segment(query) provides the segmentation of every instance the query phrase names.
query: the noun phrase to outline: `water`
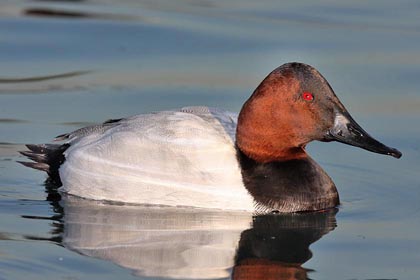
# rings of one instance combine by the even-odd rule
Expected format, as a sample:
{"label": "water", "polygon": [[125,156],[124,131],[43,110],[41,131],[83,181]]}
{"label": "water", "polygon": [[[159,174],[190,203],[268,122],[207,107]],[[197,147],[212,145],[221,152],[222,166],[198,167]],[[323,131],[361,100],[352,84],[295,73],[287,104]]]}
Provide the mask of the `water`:
{"label": "water", "polygon": [[[265,279],[282,279],[292,274],[301,279],[417,279],[420,272],[420,184],[419,180],[420,96],[418,92],[420,71],[420,6],[418,1],[354,1],[350,3],[339,1],[288,1],[133,1],[6,1],[0,4],[0,279],[229,279],[233,274],[236,279],[261,279],[261,273],[271,273]],[[336,143],[312,143],[308,151],[326,170],[338,186],[342,202],[338,211],[301,215],[284,215],[253,218],[249,214],[100,204],[83,200],[65,199],[59,202],[56,194],[43,184],[44,174],[18,165],[15,161],[24,159],[16,152],[23,149],[23,143],[46,143],[55,136],[88,124],[129,115],[190,105],[207,105],[238,111],[242,104],[265,75],[277,66],[290,61],[301,61],[315,66],[326,77],[350,112],[367,131],[388,145],[398,147],[403,153],[402,160],[397,160]]]}

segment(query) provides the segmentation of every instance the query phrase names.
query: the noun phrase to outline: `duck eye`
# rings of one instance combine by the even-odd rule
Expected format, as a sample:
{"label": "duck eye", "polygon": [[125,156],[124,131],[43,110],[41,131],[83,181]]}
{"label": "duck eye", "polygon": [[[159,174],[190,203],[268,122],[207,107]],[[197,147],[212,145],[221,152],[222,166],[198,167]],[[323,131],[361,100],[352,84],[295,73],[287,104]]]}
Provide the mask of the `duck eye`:
{"label": "duck eye", "polygon": [[312,101],[314,98],[312,93],[308,92],[304,92],[302,95],[303,99],[308,101]]}

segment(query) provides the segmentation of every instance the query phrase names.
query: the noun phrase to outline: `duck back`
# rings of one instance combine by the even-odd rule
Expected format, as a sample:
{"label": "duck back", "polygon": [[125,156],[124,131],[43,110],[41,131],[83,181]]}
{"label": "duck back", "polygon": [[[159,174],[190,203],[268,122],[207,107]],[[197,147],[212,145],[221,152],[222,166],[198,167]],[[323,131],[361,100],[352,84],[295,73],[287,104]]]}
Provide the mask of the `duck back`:
{"label": "duck back", "polygon": [[96,126],[65,135],[69,139],[68,143],[69,147],[64,151],[65,161],[58,169],[62,184],[61,191],[70,194],[91,199],[147,204],[149,203],[176,206],[192,206],[209,208],[253,210],[253,200],[243,185],[241,173],[236,157],[234,138],[236,126],[236,116],[232,113],[204,107],[187,107],[177,111],[169,111],[133,116],[128,118],[105,122],[102,126]]}

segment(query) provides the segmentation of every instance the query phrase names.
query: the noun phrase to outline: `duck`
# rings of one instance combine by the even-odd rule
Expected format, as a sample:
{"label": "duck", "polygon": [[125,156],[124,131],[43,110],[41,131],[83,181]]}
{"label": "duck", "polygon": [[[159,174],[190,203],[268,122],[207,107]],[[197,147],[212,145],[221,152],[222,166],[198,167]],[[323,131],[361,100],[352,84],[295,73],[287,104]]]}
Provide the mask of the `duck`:
{"label": "duck", "polygon": [[295,212],[316,211],[337,207],[340,203],[338,192],[333,181],[317,162],[306,153],[306,145],[312,141],[336,141],[361,148],[376,153],[401,158],[401,152],[383,144],[369,135],[352,117],[336,95],[327,80],[312,66],[298,62],[290,62],[277,67],[257,86],[238,114],[221,109],[202,106],[194,106],[109,120],[101,124],[84,127],[58,136],[54,140],[62,143],[34,144],[27,145],[28,150],[20,153],[33,161],[29,162],[20,161],[23,165],[47,172],[49,180],[56,183],[61,194],[80,197],[92,200],[117,203],[246,211],[262,213],[271,212]]}

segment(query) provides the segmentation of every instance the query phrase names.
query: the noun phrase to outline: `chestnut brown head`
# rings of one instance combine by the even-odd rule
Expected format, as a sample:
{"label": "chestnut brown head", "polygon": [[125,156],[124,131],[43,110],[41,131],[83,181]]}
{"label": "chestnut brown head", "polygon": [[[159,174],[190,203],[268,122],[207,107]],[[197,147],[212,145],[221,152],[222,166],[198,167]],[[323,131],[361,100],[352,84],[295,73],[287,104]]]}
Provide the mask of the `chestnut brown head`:
{"label": "chestnut brown head", "polygon": [[237,145],[246,155],[260,162],[281,161],[306,157],[304,149],[307,143],[314,140],[325,141],[337,141],[366,149],[373,152],[390,155],[398,158],[402,155],[398,150],[387,147],[370,136],[355,122],[338,98],[324,77],[314,68],[308,65],[294,62],[282,65],[269,74],[261,83],[244,105],[239,116],[237,130]]}

